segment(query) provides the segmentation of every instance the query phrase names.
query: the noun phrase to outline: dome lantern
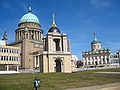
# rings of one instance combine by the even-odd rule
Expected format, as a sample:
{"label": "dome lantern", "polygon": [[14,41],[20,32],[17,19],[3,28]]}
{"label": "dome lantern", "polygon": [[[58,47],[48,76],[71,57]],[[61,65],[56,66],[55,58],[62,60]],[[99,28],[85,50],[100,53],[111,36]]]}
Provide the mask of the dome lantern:
{"label": "dome lantern", "polygon": [[32,12],[32,7],[29,7],[28,10],[28,12]]}

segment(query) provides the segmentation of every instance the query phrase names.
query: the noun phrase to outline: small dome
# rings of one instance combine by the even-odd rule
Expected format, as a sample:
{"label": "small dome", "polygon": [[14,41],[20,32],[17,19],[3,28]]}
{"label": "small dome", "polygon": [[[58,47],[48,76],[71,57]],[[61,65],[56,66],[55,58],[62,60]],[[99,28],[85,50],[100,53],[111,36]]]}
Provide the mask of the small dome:
{"label": "small dome", "polygon": [[60,33],[60,30],[56,27],[51,27],[48,32],[56,32]]}
{"label": "small dome", "polygon": [[96,37],[96,32],[94,32],[94,40],[90,43],[92,44],[101,43]]}
{"label": "small dome", "polygon": [[58,29],[56,24],[55,23],[55,17],[53,13],[52,19],[53,23],[51,27],[48,32],[55,32],[60,33],[60,30]]}
{"label": "small dome", "polygon": [[39,24],[40,24],[39,20],[36,15],[32,14],[32,10],[30,6],[29,8],[29,12],[22,17],[19,22],[19,24],[26,22],[33,22]]}
{"label": "small dome", "polygon": [[96,39],[92,41],[91,44],[102,43]]}

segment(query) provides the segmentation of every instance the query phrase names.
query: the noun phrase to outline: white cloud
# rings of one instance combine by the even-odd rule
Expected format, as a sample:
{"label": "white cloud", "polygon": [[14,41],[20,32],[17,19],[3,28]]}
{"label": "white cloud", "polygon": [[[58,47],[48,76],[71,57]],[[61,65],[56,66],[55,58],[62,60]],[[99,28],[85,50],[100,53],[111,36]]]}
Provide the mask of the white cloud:
{"label": "white cloud", "polygon": [[90,4],[96,7],[111,7],[113,4],[112,0],[90,0]]}

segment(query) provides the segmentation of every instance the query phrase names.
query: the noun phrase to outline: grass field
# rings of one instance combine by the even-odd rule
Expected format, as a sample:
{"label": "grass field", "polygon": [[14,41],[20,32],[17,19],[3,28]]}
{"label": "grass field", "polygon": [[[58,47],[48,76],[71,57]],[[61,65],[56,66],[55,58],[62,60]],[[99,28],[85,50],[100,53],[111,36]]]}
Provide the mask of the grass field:
{"label": "grass field", "polygon": [[36,75],[41,81],[41,87],[37,90],[61,90],[69,88],[74,88],[90,86],[101,84],[116,82],[120,82],[120,75],[116,74],[103,74],[93,73],[96,72],[104,71],[115,72],[120,72],[120,68],[118,69],[113,69],[99,70],[95,70],[83,71],[75,73],[46,73],[30,74],[22,74],[6,75],[0,75],[0,90],[34,90],[33,85],[33,81]]}

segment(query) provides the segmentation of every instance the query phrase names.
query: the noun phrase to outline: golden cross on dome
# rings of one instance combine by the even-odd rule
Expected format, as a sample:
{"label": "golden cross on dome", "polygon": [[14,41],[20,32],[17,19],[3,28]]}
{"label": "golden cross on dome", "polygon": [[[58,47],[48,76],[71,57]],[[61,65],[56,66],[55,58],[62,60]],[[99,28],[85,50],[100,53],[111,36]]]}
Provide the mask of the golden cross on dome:
{"label": "golden cross on dome", "polygon": [[55,16],[53,12],[52,19],[52,27],[57,27],[55,23]]}

